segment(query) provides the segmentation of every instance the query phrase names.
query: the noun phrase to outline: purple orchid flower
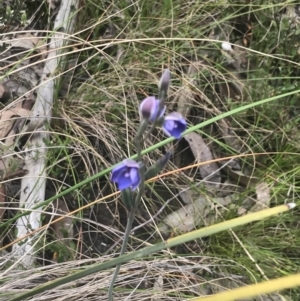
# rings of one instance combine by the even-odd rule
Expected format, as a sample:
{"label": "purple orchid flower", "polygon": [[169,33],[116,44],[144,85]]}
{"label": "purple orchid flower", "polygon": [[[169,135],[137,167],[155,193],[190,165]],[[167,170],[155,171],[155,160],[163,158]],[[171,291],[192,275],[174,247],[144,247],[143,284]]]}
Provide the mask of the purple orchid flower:
{"label": "purple orchid flower", "polygon": [[173,136],[174,138],[179,139],[180,138],[182,133],[186,130],[187,125],[186,121],[180,113],[174,112],[172,113],[171,113],[165,117],[164,122],[162,127],[165,134],[169,136]]}
{"label": "purple orchid flower", "polygon": [[123,190],[129,188],[131,188],[132,191],[136,189],[139,185],[141,181],[140,170],[140,166],[136,161],[129,159],[125,159],[112,170],[111,181],[116,183],[118,187],[118,189]]}
{"label": "purple orchid flower", "polygon": [[162,117],[166,109],[165,105],[159,113],[160,107],[160,100],[156,98],[153,96],[149,96],[142,101],[139,108],[140,114],[144,119],[149,119],[149,121],[153,122]]}

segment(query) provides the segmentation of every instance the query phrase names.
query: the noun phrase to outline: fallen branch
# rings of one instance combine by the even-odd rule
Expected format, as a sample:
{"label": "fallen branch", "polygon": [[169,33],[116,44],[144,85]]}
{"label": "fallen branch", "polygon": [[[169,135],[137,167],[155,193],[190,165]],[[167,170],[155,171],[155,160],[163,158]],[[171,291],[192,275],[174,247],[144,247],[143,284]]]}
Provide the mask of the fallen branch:
{"label": "fallen branch", "polygon": [[[50,123],[53,104],[53,99],[55,83],[55,74],[59,65],[60,61],[63,57],[58,58],[61,49],[68,37],[64,33],[70,34],[73,28],[75,11],[78,7],[78,0],[62,0],[61,5],[54,24],[54,32],[52,36],[49,48],[47,61],[44,68],[40,86],[37,90],[37,97],[32,111],[31,122],[38,122],[43,125],[38,130],[34,132],[27,144],[24,169],[28,170],[28,174],[22,179],[20,201],[20,210],[29,210],[45,199],[47,151],[47,147],[44,141],[48,139],[49,135],[46,130],[46,125]],[[34,263],[34,247],[37,238],[33,237],[22,241],[14,245],[13,250],[14,254],[18,257],[18,262],[25,267],[31,267]],[[19,218],[17,222],[17,238],[23,237],[30,231],[37,229],[41,226],[41,211],[32,211],[29,215]]]}

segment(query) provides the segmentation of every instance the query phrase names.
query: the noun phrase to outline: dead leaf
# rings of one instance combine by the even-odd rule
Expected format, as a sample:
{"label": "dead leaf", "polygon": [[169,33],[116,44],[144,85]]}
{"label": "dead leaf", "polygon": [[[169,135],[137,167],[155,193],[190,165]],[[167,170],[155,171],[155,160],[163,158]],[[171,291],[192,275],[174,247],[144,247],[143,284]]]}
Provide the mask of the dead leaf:
{"label": "dead leaf", "polygon": [[[197,163],[204,162],[208,162],[214,159],[210,150],[202,138],[198,133],[193,132],[184,136],[184,138],[188,143]],[[219,168],[216,162],[210,162],[212,163],[205,164],[198,167],[199,172],[202,178],[205,179],[205,184],[210,186],[213,182],[213,185],[217,185],[221,183],[221,177],[220,173]]]}
{"label": "dead leaf", "polygon": [[26,33],[16,34],[12,39],[8,37],[3,37],[0,42],[0,46],[8,45],[11,47],[23,48],[29,50],[35,49],[36,50],[46,55],[46,53],[45,53],[47,49],[44,42],[42,41],[44,40],[39,37],[37,37],[28,32]]}
{"label": "dead leaf", "polygon": [[256,194],[256,198],[254,198],[246,197],[242,204],[241,205],[238,209],[238,215],[243,215],[249,212],[256,212],[270,207],[270,187],[267,183],[263,182],[262,183],[256,184],[255,183]]}
{"label": "dead leaf", "polygon": [[33,92],[30,92],[29,94],[28,92],[26,96],[24,96],[24,100],[22,102],[22,108],[29,111],[31,110],[34,104],[34,100],[35,98],[33,94]]}
{"label": "dead leaf", "polygon": [[262,183],[257,184],[255,188],[256,192],[256,202],[254,206],[250,209],[250,212],[256,212],[264,209],[269,208],[270,204],[270,189],[269,185],[265,182],[260,182]]}
{"label": "dead leaf", "polygon": [[15,139],[16,139],[15,135],[21,131],[25,121],[26,121],[26,117],[29,117],[30,113],[30,111],[22,108],[13,108],[5,111],[0,114],[0,139],[7,147],[13,145]]}
{"label": "dead leaf", "polygon": [[177,112],[181,114],[184,117],[188,116],[193,103],[194,103],[194,97],[192,92],[190,88],[188,87],[181,87],[177,92],[175,97],[174,98],[174,103],[178,104],[177,105]]}
{"label": "dead leaf", "polygon": [[160,223],[158,227],[162,234],[168,236],[172,232],[186,233],[198,227],[205,225],[211,224],[213,221],[211,215],[207,221],[208,216],[212,213],[214,215],[214,210],[215,206],[222,208],[227,206],[232,203],[233,195],[222,198],[215,198],[212,200],[207,197],[203,196],[197,198],[187,205],[186,205],[178,210],[173,212],[166,217],[164,219],[162,223]]}
{"label": "dead leaf", "polygon": [[[179,112],[183,117],[187,118],[193,105],[194,101],[194,97],[193,93],[191,89],[188,85],[185,85],[184,87],[179,90],[179,94],[177,99],[176,97],[175,100],[177,104],[177,112]],[[195,64],[196,64],[196,62],[190,64],[187,73],[187,79],[192,85],[197,83],[195,83],[195,81],[194,77],[198,74],[198,69]]]}
{"label": "dead leaf", "polygon": [[187,187],[182,191],[180,193],[180,197],[185,204],[189,204],[193,202],[195,198],[195,192],[191,189],[188,187]]}

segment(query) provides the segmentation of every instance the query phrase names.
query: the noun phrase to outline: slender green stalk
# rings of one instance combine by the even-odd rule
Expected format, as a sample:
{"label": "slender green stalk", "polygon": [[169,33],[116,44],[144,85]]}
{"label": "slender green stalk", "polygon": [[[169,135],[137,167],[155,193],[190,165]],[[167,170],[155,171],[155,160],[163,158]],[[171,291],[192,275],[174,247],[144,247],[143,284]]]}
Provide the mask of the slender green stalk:
{"label": "slender green stalk", "polygon": [[142,196],[144,192],[145,184],[145,167],[144,164],[141,168],[141,184],[140,184],[138,193],[134,203],[134,213],[135,213],[141,201]]}
{"label": "slender green stalk", "polygon": [[148,124],[148,120],[144,119],[141,122],[141,123],[135,137],[135,143],[137,151],[137,161],[140,162],[142,161],[142,148],[141,139],[146,129]]}
{"label": "slender green stalk", "polygon": [[[141,183],[139,187],[139,191],[135,200],[133,207],[128,213],[127,223],[123,241],[121,249],[120,256],[122,256],[125,252],[128,242],[129,237],[132,227],[133,222],[135,217],[135,214],[139,204],[140,204],[141,198],[144,192],[145,182],[145,169],[144,165],[141,169]],[[108,293],[108,299],[109,301],[113,301],[113,288],[121,267],[121,264],[120,264],[116,266],[110,285]]]}
{"label": "slender green stalk", "polygon": [[[121,256],[125,253],[126,247],[128,243],[129,237],[132,227],[133,222],[135,217],[135,214],[134,207],[128,214],[126,230],[125,231],[124,238],[121,249],[120,253],[120,257]],[[113,291],[114,285],[120,270],[121,266],[121,264],[120,264],[116,266],[109,288],[108,293],[108,299],[109,301],[113,301]]]}
{"label": "slender green stalk", "polygon": [[[121,249],[120,256],[124,254],[127,246],[129,237],[137,208],[141,201],[142,196],[144,192],[145,182],[145,166],[142,160],[142,150],[141,139],[146,129],[148,123],[146,120],[142,120],[142,121],[135,137],[135,142],[137,150],[137,154],[138,160],[142,165],[140,169],[140,173],[141,181],[139,187],[138,193],[132,206],[128,213],[127,223],[123,241]],[[109,288],[108,293],[108,300],[113,301],[113,288],[121,267],[121,264],[116,266]],[[128,202],[132,202],[132,198],[131,200],[125,200]]]}

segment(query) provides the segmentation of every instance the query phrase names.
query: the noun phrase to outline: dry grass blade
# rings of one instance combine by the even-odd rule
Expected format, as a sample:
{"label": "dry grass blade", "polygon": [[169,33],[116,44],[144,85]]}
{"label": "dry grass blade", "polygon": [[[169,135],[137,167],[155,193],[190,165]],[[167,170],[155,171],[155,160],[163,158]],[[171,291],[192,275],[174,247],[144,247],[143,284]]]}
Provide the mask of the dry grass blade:
{"label": "dry grass blade", "polygon": [[[212,269],[218,272],[219,268],[217,266],[218,260],[204,256],[191,256],[185,257],[177,256],[172,259],[164,258],[156,259],[151,257],[147,262],[133,261],[127,263],[122,266],[120,276],[117,283],[119,288],[114,300],[124,300],[130,296],[130,300],[164,300],[172,298],[172,300],[185,300],[185,294],[187,289],[192,291],[195,296],[199,296],[198,286],[204,286],[207,282],[202,275],[204,273],[212,273]],[[86,259],[58,264],[54,264],[48,267],[36,268],[29,271],[15,271],[10,276],[10,281],[7,281],[6,285],[0,287],[0,301],[7,300],[9,296],[29,290],[39,284],[80,271],[82,267],[94,263],[95,259]],[[32,301],[38,301],[49,298],[54,301],[63,300],[70,300],[107,301],[107,290],[110,280],[111,270],[100,272],[94,275],[88,276],[76,281],[76,285],[72,284],[65,285],[31,298]],[[111,259],[109,256],[102,256],[97,259],[98,263]],[[2,297],[5,292],[6,296]],[[231,276],[223,276],[226,278]]]}

